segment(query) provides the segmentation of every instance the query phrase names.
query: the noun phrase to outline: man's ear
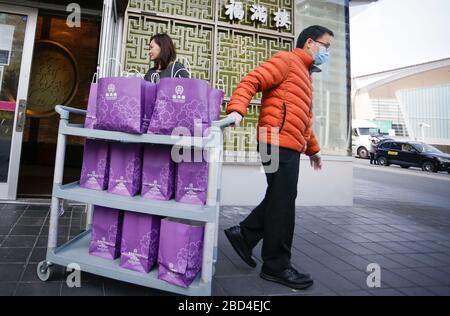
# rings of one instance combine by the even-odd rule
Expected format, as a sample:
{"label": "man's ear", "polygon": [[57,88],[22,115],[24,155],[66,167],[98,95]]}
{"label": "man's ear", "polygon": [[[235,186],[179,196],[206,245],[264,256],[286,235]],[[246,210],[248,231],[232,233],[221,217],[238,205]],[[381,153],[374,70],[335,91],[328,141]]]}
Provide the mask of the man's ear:
{"label": "man's ear", "polygon": [[304,48],[305,49],[309,49],[311,44],[312,40],[311,38],[308,38],[305,43]]}

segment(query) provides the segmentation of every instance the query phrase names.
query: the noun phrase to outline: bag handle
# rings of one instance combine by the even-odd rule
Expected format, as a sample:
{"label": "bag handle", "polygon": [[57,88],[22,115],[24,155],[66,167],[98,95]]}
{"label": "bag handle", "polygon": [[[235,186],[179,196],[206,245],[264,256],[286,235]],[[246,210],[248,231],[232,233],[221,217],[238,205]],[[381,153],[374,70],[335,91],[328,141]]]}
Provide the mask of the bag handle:
{"label": "bag handle", "polygon": [[139,75],[139,77],[143,78],[145,77],[144,74],[141,73],[138,69],[134,68],[130,69],[128,71],[124,71],[122,75],[124,74],[128,77],[130,77],[130,73],[131,74],[135,73],[133,74]]}
{"label": "bag handle", "polygon": [[[160,79],[160,77],[159,73],[155,72],[151,74],[150,80],[153,84],[154,83],[159,83]],[[156,82],[156,78],[158,81]]]}
{"label": "bag handle", "polygon": [[99,69],[99,67],[97,67],[97,70],[93,75],[92,79],[91,84],[97,83],[98,79]]}
{"label": "bag handle", "polygon": [[225,92],[226,87],[225,86],[224,80],[222,79],[218,79],[216,85],[217,88],[220,89],[220,82],[222,86],[222,89],[221,90]]}
{"label": "bag handle", "polygon": [[[173,62],[172,66],[171,75],[172,78],[175,78],[179,71],[183,70],[187,72],[189,74],[189,78],[193,78],[192,77],[191,67],[189,62],[186,58],[182,58],[183,62],[184,60],[183,64],[185,67],[183,68],[178,69],[174,75],[174,70],[176,62],[180,59],[178,58]],[[188,71],[187,67],[186,69],[186,63],[189,69]]]}
{"label": "bag handle", "polygon": [[115,61],[119,66],[119,74],[123,74],[123,72],[124,72],[122,63],[116,58],[112,57],[109,58],[105,61],[104,66],[108,65],[111,61]]}

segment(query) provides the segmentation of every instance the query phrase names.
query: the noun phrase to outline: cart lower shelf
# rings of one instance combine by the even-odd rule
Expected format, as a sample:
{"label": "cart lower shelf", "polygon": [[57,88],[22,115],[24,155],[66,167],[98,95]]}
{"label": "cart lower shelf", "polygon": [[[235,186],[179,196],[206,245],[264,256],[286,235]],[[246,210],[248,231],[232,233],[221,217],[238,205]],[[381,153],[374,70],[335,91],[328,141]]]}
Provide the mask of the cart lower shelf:
{"label": "cart lower shelf", "polygon": [[89,252],[89,245],[91,238],[91,231],[86,231],[65,244],[53,250],[48,250],[46,262],[63,266],[67,266],[72,263],[78,264],[81,271],[90,273],[118,280],[143,286],[155,289],[191,296],[200,296],[211,295],[211,283],[205,283],[200,280],[200,272],[189,288],[183,288],[169,283],[163,280],[158,279],[158,267],[154,267],[150,273],[146,274],[141,273],[122,268],[119,265],[120,259],[110,260],[90,255]]}

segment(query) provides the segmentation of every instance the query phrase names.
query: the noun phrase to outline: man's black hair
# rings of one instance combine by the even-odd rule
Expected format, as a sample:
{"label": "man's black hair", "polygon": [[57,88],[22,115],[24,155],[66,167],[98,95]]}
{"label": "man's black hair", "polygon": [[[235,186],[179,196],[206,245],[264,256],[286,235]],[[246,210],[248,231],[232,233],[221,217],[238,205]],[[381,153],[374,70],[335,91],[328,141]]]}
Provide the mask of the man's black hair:
{"label": "man's black hair", "polygon": [[317,25],[313,25],[306,28],[302,31],[298,38],[296,47],[299,48],[303,48],[307,40],[310,38],[315,41],[317,40],[324,35],[327,34],[334,37],[334,33],[329,29],[325,27]]}

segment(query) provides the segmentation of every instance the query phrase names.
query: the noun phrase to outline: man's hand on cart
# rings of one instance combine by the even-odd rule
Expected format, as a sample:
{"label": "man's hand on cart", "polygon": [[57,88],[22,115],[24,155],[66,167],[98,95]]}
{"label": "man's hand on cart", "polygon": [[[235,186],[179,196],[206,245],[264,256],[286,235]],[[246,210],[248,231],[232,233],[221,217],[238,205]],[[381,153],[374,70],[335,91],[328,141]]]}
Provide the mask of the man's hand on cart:
{"label": "man's hand on cart", "polygon": [[235,123],[231,126],[238,127],[239,127],[243,117],[241,114],[235,111],[236,112],[232,112],[226,117],[233,118]]}

